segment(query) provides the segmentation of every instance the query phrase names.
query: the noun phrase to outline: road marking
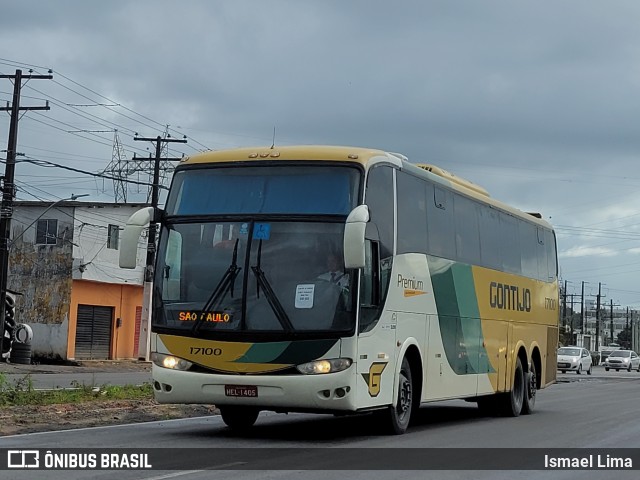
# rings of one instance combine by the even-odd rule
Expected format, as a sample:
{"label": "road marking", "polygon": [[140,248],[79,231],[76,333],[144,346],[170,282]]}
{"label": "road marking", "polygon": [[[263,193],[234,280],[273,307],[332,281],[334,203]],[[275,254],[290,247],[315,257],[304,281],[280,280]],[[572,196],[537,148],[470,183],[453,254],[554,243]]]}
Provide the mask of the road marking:
{"label": "road marking", "polygon": [[195,473],[199,473],[205,471],[203,470],[192,470],[188,471],[184,471],[158,476],[145,478],[140,480],[162,480],[170,478],[174,478],[179,476],[188,475]]}
{"label": "road marking", "polygon": [[[191,474],[196,473],[204,472],[204,470],[192,470],[188,471],[184,471],[167,474],[159,476],[152,477],[148,477],[140,480],[162,480]],[[208,468],[208,470],[219,470],[242,465],[244,465],[248,462],[233,462],[225,464],[215,465]]]}

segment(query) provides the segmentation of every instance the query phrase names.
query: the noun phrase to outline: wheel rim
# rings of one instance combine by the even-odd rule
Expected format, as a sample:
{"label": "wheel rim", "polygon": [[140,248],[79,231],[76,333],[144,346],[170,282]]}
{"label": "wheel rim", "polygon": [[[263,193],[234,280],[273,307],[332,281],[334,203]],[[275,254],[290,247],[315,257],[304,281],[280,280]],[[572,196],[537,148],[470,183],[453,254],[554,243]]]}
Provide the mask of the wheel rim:
{"label": "wheel rim", "polygon": [[537,383],[536,372],[534,368],[532,368],[529,374],[529,383],[528,387],[529,393],[528,391],[529,401],[532,405],[535,401],[537,390]]}
{"label": "wheel rim", "polygon": [[397,411],[399,420],[403,422],[408,418],[411,410],[412,400],[412,388],[411,383],[403,370],[400,375],[399,391],[399,395],[397,407]]}

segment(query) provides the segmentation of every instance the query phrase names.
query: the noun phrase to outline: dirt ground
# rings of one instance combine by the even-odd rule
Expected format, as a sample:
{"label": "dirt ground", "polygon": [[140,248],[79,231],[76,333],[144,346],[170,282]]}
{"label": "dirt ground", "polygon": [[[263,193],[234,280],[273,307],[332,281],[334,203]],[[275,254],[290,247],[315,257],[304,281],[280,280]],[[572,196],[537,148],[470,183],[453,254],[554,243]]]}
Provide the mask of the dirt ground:
{"label": "dirt ground", "polygon": [[198,405],[159,405],[154,400],[112,400],[96,402],[39,406],[24,406],[2,407],[0,411],[0,436],[89,427],[134,423],[212,415],[217,414],[217,410],[213,407]]}

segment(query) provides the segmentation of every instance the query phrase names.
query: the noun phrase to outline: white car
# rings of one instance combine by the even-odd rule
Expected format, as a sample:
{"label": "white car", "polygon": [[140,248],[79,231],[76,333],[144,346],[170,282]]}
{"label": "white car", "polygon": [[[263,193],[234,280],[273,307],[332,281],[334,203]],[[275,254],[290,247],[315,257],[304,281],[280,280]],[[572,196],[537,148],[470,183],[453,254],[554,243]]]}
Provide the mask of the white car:
{"label": "white car", "polygon": [[568,371],[576,371],[577,374],[581,374],[585,370],[589,376],[592,374],[592,358],[590,353],[587,349],[579,347],[560,347],[557,352],[557,367],[562,373],[566,373]]}
{"label": "white car", "polygon": [[610,354],[604,362],[605,370],[615,369],[617,372],[621,369],[625,369],[630,372],[633,368],[640,372],[640,358],[635,351],[627,350],[614,350]]}

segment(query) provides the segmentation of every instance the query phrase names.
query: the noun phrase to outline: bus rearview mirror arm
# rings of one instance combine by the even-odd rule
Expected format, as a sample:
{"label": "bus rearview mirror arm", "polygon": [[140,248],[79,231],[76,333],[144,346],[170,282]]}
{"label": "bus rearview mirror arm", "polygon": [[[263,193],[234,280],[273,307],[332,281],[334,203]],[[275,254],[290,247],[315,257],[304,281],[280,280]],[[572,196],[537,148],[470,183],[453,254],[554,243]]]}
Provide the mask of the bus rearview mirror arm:
{"label": "bus rearview mirror arm", "polygon": [[343,244],[344,252],[345,268],[365,268],[365,234],[366,226],[370,219],[369,210],[367,205],[359,205],[352,210],[347,218],[345,226]]}

